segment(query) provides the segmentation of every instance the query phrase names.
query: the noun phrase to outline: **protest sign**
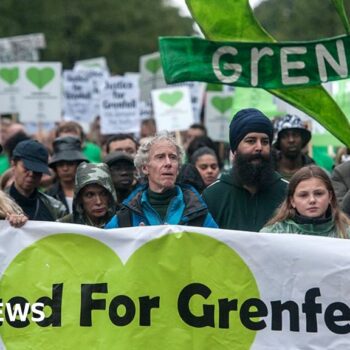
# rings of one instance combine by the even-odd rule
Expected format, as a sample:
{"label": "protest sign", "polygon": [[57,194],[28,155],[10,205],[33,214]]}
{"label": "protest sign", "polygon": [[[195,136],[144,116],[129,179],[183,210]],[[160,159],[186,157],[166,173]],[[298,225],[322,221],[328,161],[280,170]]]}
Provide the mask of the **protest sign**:
{"label": "protest sign", "polygon": [[15,62],[22,61],[33,62],[39,60],[39,53],[38,49],[42,49],[46,47],[45,37],[43,33],[35,33],[37,34],[32,34],[16,36],[4,38],[0,38],[0,62]]}
{"label": "protest sign", "polygon": [[0,63],[0,114],[2,113],[6,114],[7,113],[13,114],[14,113],[18,113],[19,109],[20,91],[20,69],[19,64],[13,63]]}
{"label": "protest sign", "polygon": [[101,115],[100,114],[100,106],[101,92],[103,87],[104,87],[106,79],[110,76],[109,75],[108,71],[100,68],[91,68],[89,69],[85,68],[80,68],[76,71],[82,72],[86,72],[87,75],[89,80],[91,80],[93,88],[92,91],[93,119],[97,116]]}
{"label": "protest sign", "polygon": [[30,222],[21,229],[15,229],[1,221],[0,226],[0,278],[1,318],[0,333],[4,349],[18,350],[27,349],[144,349],[189,349],[241,350],[288,349],[324,349],[331,350],[348,349],[350,345],[349,333],[350,275],[349,240],[320,237],[282,234],[266,234],[170,225],[107,230],[86,226],[56,223]]}
{"label": "protest sign", "polygon": [[207,84],[198,82],[189,81],[187,82],[180,83],[168,85],[168,87],[175,87],[186,86],[189,88],[190,92],[191,101],[192,105],[194,122],[197,123],[201,123],[201,114],[203,106],[203,102],[206,88]]}
{"label": "protest sign", "polygon": [[21,98],[19,114],[20,113],[20,122],[53,122],[61,120],[61,63],[57,62],[42,62],[40,63],[22,63],[20,66],[20,88],[22,97]]}
{"label": "protest sign", "polygon": [[190,125],[194,122],[189,87],[173,87],[175,88],[158,89],[152,91],[152,100],[154,115],[157,126],[157,131],[179,131],[188,129]]}
{"label": "protest sign", "polygon": [[93,83],[89,76],[87,71],[75,71],[65,70],[63,73],[63,109],[64,119],[69,120],[73,120],[80,123],[90,123],[95,116],[95,111],[92,98],[93,90]]}
{"label": "protest sign", "polygon": [[140,81],[140,97],[141,101],[148,102],[151,98],[151,91],[155,89],[165,88],[167,85],[165,81],[160,59],[160,54],[157,52],[150,54],[141,56],[139,61]]}
{"label": "protest sign", "polygon": [[100,69],[106,71],[109,75],[109,70],[106,58],[104,57],[96,57],[98,58],[94,58],[76,61],[74,66],[74,70],[87,69]]}
{"label": "protest sign", "polygon": [[106,80],[104,88],[102,89],[100,102],[101,122],[101,134],[126,133],[130,133],[139,132],[140,128],[139,99],[139,84],[138,77],[134,76],[130,76],[128,77],[112,77]]}
{"label": "protest sign", "polygon": [[153,118],[153,109],[151,100],[147,101],[149,102],[139,101],[140,113],[140,119],[143,120]]}
{"label": "protest sign", "polygon": [[233,93],[207,92],[206,96],[205,113],[205,125],[207,129],[209,137],[215,141],[228,142],[229,132],[228,134],[229,126],[230,122],[232,118],[233,100]]}

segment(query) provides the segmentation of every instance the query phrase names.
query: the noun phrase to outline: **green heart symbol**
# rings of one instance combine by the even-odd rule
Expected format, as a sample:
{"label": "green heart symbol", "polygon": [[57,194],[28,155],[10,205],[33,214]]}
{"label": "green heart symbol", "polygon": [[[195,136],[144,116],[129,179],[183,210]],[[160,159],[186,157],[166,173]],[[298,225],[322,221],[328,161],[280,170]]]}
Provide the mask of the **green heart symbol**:
{"label": "green heart symbol", "polygon": [[183,92],[179,91],[174,91],[176,92],[168,93],[162,93],[159,95],[159,99],[166,104],[172,107],[176,105],[182,98],[183,96]]}
{"label": "green heart symbol", "polygon": [[0,78],[7,82],[10,85],[14,84],[18,79],[19,77],[19,69],[18,67],[14,67],[12,68],[4,68],[0,69]]}
{"label": "green heart symbol", "polygon": [[[147,243],[141,247],[123,264],[114,251],[101,242],[83,235],[63,234],[49,236],[33,244],[19,253],[6,269],[0,281],[0,294],[3,304],[16,295],[23,297],[32,304],[42,297],[54,298],[52,285],[56,285],[56,295],[52,303],[56,308],[54,314],[56,325],[40,326],[29,318],[30,324],[21,328],[12,327],[5,319],[0,328],[0,334],[7,350],[32,349],[51,349],[55,343],[54,349],[168,349],[219,349],[221,344],[242,350],[250,349],[256,334],[242,325],[238,311],[230,312],[229,329],[218,328],[218,299],[226,298],[244,301],[248,298],[259,298],[259,293],[254,276],[240,256],[232,249],[225,244],[207,236],[185,232],[166,235]],[[216,323],[214,327],[197,328],[183,321],[178,310],[178,298],[184,288],[193,283],[199,283],[210,288],[211,293],[207,298],[197,295],[191,298],[189,308],[194,315],[203,315],[204,304],[214,305],[215,311],[212,320]],[[82,287],[87,284],[93,285],[107,283],[106,291],[94,292],[88,299],[101,300],[105,305],[100,309],[90,310],[82,305]],[[144,325],[140,325],[141,319],[140,297],[159,298],[159,307],[151,308],[148,325],[147,318],[143,318]],[[129,307],[115,307],[115,298],[121,294],[129,298]],[[113,323],[111,317],[125,318],[131,311],[131,317],[122,325]],[[86,313],[91,317],[91,325],[81,325],[81,309],[85,310],[83,319],[87,322]],[[46,306],[44,310],[47,318],[52,317],[52,307]]]}
{"label": "green heart symbol", "polygon": [[27,69],[26,74],[26,75],[29,81],[31,81],[34,85],[40,89],[41,89],[46,85],[54,78],[55,74],[54,70],[52,68],[48,67],[40,69],[35,67],[34,67]]}
{"label": "green heart symbol", "polygon": [[153,59],[149,59],[145,64],[146,69],[152,73],[153,74],[154,74],[160,69],[161,65],[161,63],[160,58],[151,58]]}
{"label": "green heart symbol", "polygon": [[233,98],[231,97],[222,97],[216,96],[212,98],[212,105],[219,111],[223,114],[227,111],[232,108],[233,100]]}

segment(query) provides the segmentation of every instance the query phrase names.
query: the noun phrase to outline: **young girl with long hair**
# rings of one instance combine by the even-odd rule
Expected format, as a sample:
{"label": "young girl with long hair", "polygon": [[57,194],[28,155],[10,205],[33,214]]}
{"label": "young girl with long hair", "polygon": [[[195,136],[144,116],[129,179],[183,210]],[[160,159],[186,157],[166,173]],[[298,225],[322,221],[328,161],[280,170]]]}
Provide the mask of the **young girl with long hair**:
{"label": "young girl with long hair", "polygon": [[334,190],[330,179],[326,172],[319,167],[314,165],[310,165],[302,168],[293,175],[288,186],[287,193],[287,197],[278,209],[276,214],[264,227],[260,232],[305,234],[312,235],[342,238],[350,238],[350,220],[339,208]]}

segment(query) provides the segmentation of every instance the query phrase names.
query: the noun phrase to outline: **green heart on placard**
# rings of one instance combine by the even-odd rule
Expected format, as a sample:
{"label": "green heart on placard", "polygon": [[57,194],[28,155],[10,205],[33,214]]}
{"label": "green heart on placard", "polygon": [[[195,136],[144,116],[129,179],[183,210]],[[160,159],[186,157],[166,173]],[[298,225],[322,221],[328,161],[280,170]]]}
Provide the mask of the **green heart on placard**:
{"label": "green heart on placard", "polygon": [[213,106],[219,111],[223,114],[227,111],[232,108],[233,100],[233,98],[231,97],[224,97],[214,96],[211,101]]}
{"label": "green heart on placard", "polygon": [[[250,269],[236,252],[225,244],[208,236],[186,232],[166,235],[148,242],[133,253],[124,265],[113,250],[100,241],[82,235],[64,234],[53,235],[42,239],[21,251],[9,265],[0,280],[0,296],[4,304],[15,295],[23,297],[32,304],[42,297],[53,297],[52,285],[56,285],[55,309],[56,325],[43,327],[32,321],[24,328],[14,328],[5,320],[0,328],[0,334],[7,350],[36,349],[148,349],[156,350],[201,349],[223,349],[232,348],[243,350],[250,349],[257,333],[246,328],[241,324],[239,311],[230,311],[229,328],[219,328],[219,298],[239,299],[238,305],[249,298],[259,298],[259,291],[254,277]],[[183,321],[178,310],[178,299],[181,292],[192,283],[198,283],[210,288],[211,293],[205,298],[198,294],[193,296],[188,304],[193,315],[201,316],[209,303],[215,309],[213,322],[216,326],[196,327]],[[140,297],[159,298],[159,307],[152,308],[149,319],[149,324],[140,325]],[[91,318],[91,325],[81,325],[81,313],[86,318],[86,314],[82,313],[82,296],[95,300],[93,311],[85,309]],[[82,293],[82,287],[87,284],[94,285],[107,283],[106,289],[89,293]],[[111,316],[124,316],[131,313],[129,321],[123,325],[116,325],[111,320]],[[123,306],[116,308],[114,298],[121,295],[128,298],[129,309]],[[44,307],[46,317],[52,316],[52,307]],[[143,322],[147,322],[147,317],[143,317]]]}
{"label": "green heart on placard", "polygon": [[0,78],[5,81],[10,85],[14,84],[18,79],[19,77],[19,69],[18,67],[14,67],[12,68],[4,68],[0,69]]}
{"label": "green heart on placard", "polygon": [[149,59],[145,64],[146,69],[152,73],[153,74],[154,74],[160,69],[161,65],[161,63],[160,58],[151,58],[153,59]]}
{"label": "green heart on placard", "polygon": [[179,91],[174,91],[176,92],[168,93],[162,93],[159,95],[159,99],[166,104],[172,107],[176,105],[182,98],[183,96],[183,92]]}
{"label": "green heart on placard", "polygon": [[54,70],[52,68],[48,67],[40,69],[40,68],[33,67],[28,69],[27,68],[26,75],[29,81],[31,81],[34,85],[40,89],[41,89],[46,85],[54,78],[55,74]]}

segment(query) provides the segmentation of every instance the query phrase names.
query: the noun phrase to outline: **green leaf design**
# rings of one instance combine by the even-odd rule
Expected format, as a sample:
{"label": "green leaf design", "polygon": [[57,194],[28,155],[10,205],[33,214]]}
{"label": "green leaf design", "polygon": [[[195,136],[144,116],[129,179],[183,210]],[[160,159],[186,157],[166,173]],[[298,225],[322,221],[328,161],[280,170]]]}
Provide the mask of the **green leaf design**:
{"label": "green leaf design", "polygon": [[[200,27],[207,39],[221,41],[272,42],[276,41],[272,36],[263,29],[255,17],[249,4],[249,0],[221,0],[218,4],[218,0],[185,0],[193,17]],[[345,115],[334,100],[322,86],[310,87],[266,90],[301,110],[311,116],[327,129],[331,133],[345,144],[350,147],[350,127],[349,122]],[[343,6],[342,0],[332,0],[340,11]]]}
{"label": "green leaf design", "polygon": [[348,18],[346,12],[344,4],[344,0],[332,0],[335,7],[340,17],[345,29],[348,35],[349,33],[350,35],[350,27]]}

